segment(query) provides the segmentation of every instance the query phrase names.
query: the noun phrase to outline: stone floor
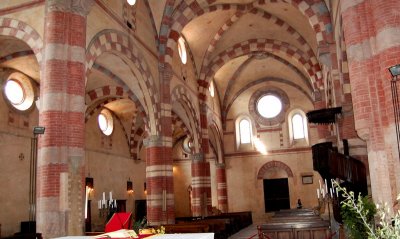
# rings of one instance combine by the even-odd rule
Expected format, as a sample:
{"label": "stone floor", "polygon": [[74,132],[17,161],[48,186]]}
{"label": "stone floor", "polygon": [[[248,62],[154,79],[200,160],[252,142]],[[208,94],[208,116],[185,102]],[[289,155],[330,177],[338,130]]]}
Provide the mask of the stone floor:
{"label": "stone floor", "polygon": [[257,230],[256,225],[254,224],[250,226],[246,228],[245,228],[233,235],[228,238],[229,239],[258,239]]}

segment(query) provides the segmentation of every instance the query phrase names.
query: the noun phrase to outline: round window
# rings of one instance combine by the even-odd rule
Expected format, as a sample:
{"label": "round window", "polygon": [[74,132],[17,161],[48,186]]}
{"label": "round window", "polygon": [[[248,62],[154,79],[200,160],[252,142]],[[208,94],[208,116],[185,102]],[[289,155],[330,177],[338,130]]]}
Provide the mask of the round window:
{"label": "round window", "polygon": [[282,108],[282,104],[281,100],[277,97],[273,95],[264,95],[258,100],[257,105],[257,112],[262,116],[269,119],[275,117],[281,112]]}
{"label": "round window", "polygon": [[187,54],[185,45],[185,41],[183,37],[180,37],[178,41],[178,52],[181,60],[183,64],[186,64],[187,60]]}
{"label": "round window", "polygon": [[25,111],[31,108],[34,102],[35,93],[32,85],[31,81],[28,76],[18,72],[12,72],[7,78],[5,82],[3,90],[4,96],[7,102],[16,109],[20,111]]}
{"label": "round window", "polygon": [[18,105],[22,104],[25,98],[25,96],[24,91],[22,86],[18,81],[11,79],[9,80],[8,80],[5,86],[5,92],[6,96],[10,102],[14,105]]}
{"label": "round window", "polygon": [[100,129],[103,133],[105,135],[110,136],[113,131],[113,119],[112,115],[110,111],[104,108],[98,116],[98,124]]}

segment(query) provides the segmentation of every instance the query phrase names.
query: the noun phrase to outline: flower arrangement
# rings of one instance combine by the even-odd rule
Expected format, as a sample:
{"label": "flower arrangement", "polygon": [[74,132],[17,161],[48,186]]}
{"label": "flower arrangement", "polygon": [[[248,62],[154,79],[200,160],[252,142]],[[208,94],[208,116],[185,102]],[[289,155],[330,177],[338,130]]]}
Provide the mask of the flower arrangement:
{"label": "flower arrangement", "polygon": [[[383,204],[384,205],[376,204],[376,208],[370,204],[367,200],[360,195],[356,198],[353,192],[349,192],[344,188],[341,187],[338,183],[334,181],[334,185],[338,191],[342,192],[342,196],[344,197],[344,201],[342,201],[342,208],[346,211],[350,212],[350,214],[356,215],[360,222],[363,228],[364,234],[368,239],[400,239],[400,209],[395,212],[391,213],[387,203]],[[377,217],[377,223],[375,224],[372,216]],[[351,238],[358,238],[356,237],[350,233]],[[400,194],[397,198],[398,203],[400,200]],[[347,225],[349,227],[352,225]]]}

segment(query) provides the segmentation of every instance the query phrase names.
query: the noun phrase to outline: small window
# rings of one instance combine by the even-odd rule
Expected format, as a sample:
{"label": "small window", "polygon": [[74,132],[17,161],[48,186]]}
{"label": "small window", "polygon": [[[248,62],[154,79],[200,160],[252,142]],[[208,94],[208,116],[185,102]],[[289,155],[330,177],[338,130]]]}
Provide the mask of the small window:
{"label": "small window", "polygon": [[257,105],[257,110],[259,114],[263,117],[268,119],[276,117],[281,111],[282,109],[282,104],[281,100],[277,97],[273,95],[264,95],[258,100]]}
{"label": "small window", "polygon": [[304,125],[303,117],[298,113],[296,113],[292,118],[293,136],[294,139],[301,139],[305,138]]}
{"label": "small window", "polygon": [[180,37],[178,41],[178,52],[182,63],[185,64],[186,64],[187,60],[187,54],[186,50],[185,41],[183,37]]}
{"label": "small window", "polygon": [[245,119],[242,119],[239,124],[240,144],[246,144],[251,143],[251,126],[249,120]]}
{"label": "small window", "polygon": [[11,106],[20,111],[25,111],[29,109],[33,106],[34,100],[34,90],[31,81],[27,76],[23,74],[18,72],[13,72],[8,78],[5,82],[3,90],[5,99]]}
{"label": "small window", "polygon": [[209,88],[209,90],[211,97],[214,97],[214,92],[215,94],[214,90],[215,91],[214,87],[214,83],[211,81]]}
{"label": "small window", "polygon": [[98,116],[98,124],[100,129],[104,135],[108,136],[112,134],[113,130],[113,119],[112,115],[110,111],[106,109],[103,109]]}
{"label": "small window", "polygon": [[5,86],[5,92],[6,96],[11,103],[11,104],[16,105],[20,105],[24,102],[25,96],[25,94],[22,85],[18,81],[11,79],[9,80],[8,80]]}

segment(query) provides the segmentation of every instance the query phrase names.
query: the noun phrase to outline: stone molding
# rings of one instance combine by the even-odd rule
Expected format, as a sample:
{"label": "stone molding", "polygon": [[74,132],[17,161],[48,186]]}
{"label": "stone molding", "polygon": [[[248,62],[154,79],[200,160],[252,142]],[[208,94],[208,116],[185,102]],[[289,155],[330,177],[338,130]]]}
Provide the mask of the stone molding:
{"label": "stone molding", "polygon": [[69,12],[83,16],[87,16],[88,15],[90,11],[92,6],[94,5],[94,1],[92,0],[48,0],[47,3],[47,10],[50,12],[54,11]]}

